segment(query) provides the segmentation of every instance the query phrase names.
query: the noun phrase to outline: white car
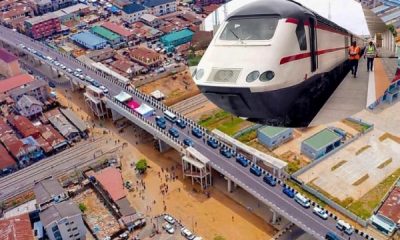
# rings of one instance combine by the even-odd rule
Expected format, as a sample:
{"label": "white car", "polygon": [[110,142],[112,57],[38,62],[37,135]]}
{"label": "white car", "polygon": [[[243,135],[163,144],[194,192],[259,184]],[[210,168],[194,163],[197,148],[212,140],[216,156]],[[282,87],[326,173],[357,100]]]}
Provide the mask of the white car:
{"label": "white car", "polygon": [[165,221],[171,224],[175,224],[175,219],[169,215],[165,215],[164,218]]}
{"label": "white car", "polygon": [[162,226],[166,231],[167,232],[170,234],[174,234],[175,233],[175,229],[174,228],[171,224],[167,223]]}
{"label": "white car", "polygon": [[81,72],[83,71],[79,68],[78,67],[75,71],[80,73]]}
{"label": "white car", "polygon": [[182,228],[181,231],[181,233],[186,239],[193,240],[195,237],[190,230],[186,229],[187,228]]}
{"label": "white car", "polygon": [[50,61],[54,60],[49,56],[47,56],[46,59]]}
{"label": "white car", "polygon": [[64,71],[66,68],[66,66],[62,64],[60,66]]}
{"label": "white car", "polygon": [[60,64],[58,61],[54,61],[54,65],[57,66],[61,65]]}
{"label": "white car", "polygon": [[72,69],[68,68],[66,70],[68,73],[72,73]]}
{"label": "white car", "polygon": [[79,77],[81,80],[84,80],[85,76],[84,78],[84,75],[80,74]]}
{"label": "white car", "polygon": [[314,207],[313,212],[315,214],[321,218],[325,220],[328,218],[328,215],[326,211],[321,209],[321,208],[318,207]]}
{"label": "white car", "polygon": [[104,86],[100,86],[99,88],[106,94],[110,91]]}

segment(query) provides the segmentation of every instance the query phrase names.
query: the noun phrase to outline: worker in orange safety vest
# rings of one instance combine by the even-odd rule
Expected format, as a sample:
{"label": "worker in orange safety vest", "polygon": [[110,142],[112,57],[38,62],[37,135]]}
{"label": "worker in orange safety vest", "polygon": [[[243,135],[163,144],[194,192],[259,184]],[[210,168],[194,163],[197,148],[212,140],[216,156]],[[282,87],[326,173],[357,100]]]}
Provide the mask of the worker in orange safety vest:
{"label": "worker in orange safety vest", "polygon": [[356,77],[358,68],[358,64],[360,57],[360,50],[361,52],[359,45],[358,47],[356,41],[353,41],[352,44],[349,49],[349,60],[351,68],[352,74],[356,79]]}

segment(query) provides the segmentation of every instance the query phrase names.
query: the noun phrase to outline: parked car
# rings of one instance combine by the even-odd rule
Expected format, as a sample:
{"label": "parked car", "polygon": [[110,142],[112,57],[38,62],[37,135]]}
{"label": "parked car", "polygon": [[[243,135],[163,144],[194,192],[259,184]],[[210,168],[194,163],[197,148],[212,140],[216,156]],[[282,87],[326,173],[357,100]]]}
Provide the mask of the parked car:
{"label": "parked car", "polygon": [[258,177],[260,177],[262,175],[262,171],[261,167],[258,166],[254,164],[253,167],[252,165],[249,171],[251,171],[249,172],[257,176]]}
{"label": "parked car", "polygon": [[218,148],[218,141],[214,138],[208,138],[207,143],[209,146],[215,149]]}
{"label": "parked car", "polygon": [[166,232],[170,234],[174,234],[175,233],[175,229],[171,224],[167,223],[166,223],[162,225],[163,229],[165,229]]}
{"label": "parked car", "polygon": [[269,174],[267,174],[263,177],[263,181],[269,185],[273,187],[276,186],[277,183],[273,176]]}
{"label": "parked car", "polygon": [[313,213],[320,217],[321,218],[325,220],[328,219],[328,215],[326,211],[318,207],[314,207],[313,209]]}
{"label": "parked car", "polygon": [[167,222],[171,224],[175,224],[176,221],[175,220],[173,217],[167,214],[168,215],[166,215],[162,218]]}
{"label": "parked car", "polygon": [[291,198],[294,198],[295,194],[296,193],[292,190],[286,187],[284,187],[282,191],[284,194]]}
{"label": "parked car", "polygon": [[236,158],[236,162],[238,162],[241,166],[246,167],[248,167],[250,163],[250,161],[243,156],[242,155],[238,155]]}
{"label": "parked car", "polygon": [[185,145],[190,147],[194,145],[192,140],[188,138],[187,138],[183,140],[183,142]]}
{"label": "parked car", "polygon": [[227,158],[231,158],[233,154],[231,150],[225,147],[221,147],[220,149],[220,153]]}
{"label": "parked car", "polygon": [[181,229],[181,233],[186,239],[191,240],[193,240],[195,237],[190,230],[186,229],[187,228],[183,228]]}

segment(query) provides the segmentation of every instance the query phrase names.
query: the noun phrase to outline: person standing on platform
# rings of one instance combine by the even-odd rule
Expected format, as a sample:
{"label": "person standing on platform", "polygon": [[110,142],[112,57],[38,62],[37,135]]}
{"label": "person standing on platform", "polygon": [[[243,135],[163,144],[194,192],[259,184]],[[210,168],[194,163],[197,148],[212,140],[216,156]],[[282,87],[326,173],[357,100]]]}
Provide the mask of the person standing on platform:
{"label": "person standing on platform", "polygon": [[360,57],[360,47],[358,46],[357,45],[356,41],[353,41],[352,44],[349,49],[349,58],[352,74],[354,77],[355,79],[356,77],[358,68],[358,64]]}
{"label": "person standing on platform", "polygon": [[376,57],[377,53],[376,48],[372,41],[370,41],[369,44],[366,49],[366,54],[364,55],[364,59],[366,56],[367,60],[367,72],[372,71],[373,71],[373,66],[374,58]]}

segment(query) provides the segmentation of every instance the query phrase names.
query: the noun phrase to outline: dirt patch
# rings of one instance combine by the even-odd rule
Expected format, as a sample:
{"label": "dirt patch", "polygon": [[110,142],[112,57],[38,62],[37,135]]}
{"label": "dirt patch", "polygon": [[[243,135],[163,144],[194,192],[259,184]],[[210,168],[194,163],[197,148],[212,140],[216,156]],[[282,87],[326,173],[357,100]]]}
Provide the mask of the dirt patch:
{"label": "dirt patch", "polygon": [[361,185],[361,184],[369,178],[369,174],[366,174],[363,176],[352,184],[352,185],[357,186]]}
{"label": "dirt patch", "polygon": [[358,150],[356,151],[355,155],[359,155],[360,154],[372,146],[369,145],[365,145],[367,146],[364,146]]}
{"label": "dirt patch", "polygon": [[384,140],[389,139],[399,144],[400,144],[400,137],[398,137],[392,134],[388,133],[384,133],[383,135],[379,137],[379,141],[383,142]]}
{"label": "dirt patch", "polygon": [[391,158],[387,160],[381,164],[376,168],[381,169],[382,169],[389,165],[391,162],[392,164],[393,159]]}
{"label": "dirt patch", "polygon": [[333,166],[331,169],[331,171],[333,171],[337,169],[347,162],[346,160],[343,160]]}

